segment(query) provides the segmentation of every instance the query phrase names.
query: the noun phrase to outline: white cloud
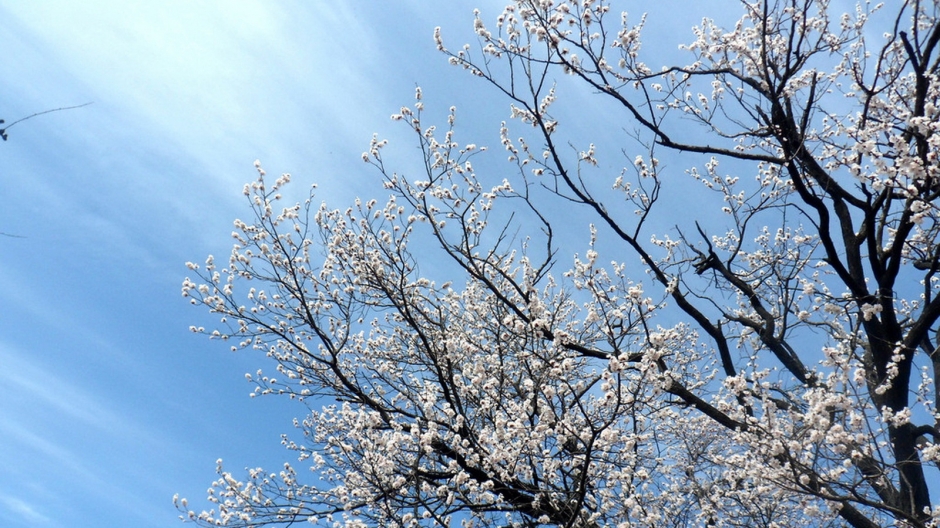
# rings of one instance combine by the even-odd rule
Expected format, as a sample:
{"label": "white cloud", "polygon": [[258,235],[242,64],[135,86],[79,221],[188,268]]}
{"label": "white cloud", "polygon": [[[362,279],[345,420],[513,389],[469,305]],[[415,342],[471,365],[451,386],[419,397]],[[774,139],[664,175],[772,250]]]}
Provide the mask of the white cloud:
{"label": "white cloud", "polygon": [[117,432],[134,430],[125,421],[101,402],[68,381],[55,375],[52,370],[43,368],[35,361],[26,360],[24,355],[15,353],[9,345],[0,340],[0,365],[4,365],[0,372],[0,384],[3,388],[1,392],[9,392],[23,396],[34,405],[50,407],[65,419],[72,419],[97,428]]}
{"label": "white cloud", "polygon": [[37,508],[25,501],[14,496],[0,494],[0,505],[10,513],[33,526],[39,525],[43,525],[51,523],[51,519],[47,516],[41,513]]}

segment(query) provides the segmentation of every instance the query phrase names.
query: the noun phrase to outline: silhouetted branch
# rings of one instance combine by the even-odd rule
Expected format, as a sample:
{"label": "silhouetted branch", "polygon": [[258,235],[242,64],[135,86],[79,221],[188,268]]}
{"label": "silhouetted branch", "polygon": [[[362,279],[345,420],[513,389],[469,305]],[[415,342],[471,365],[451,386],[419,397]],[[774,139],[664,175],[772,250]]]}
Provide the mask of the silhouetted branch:
{"label": "silhouetted branch", "polygon": [[[88,102],[83,104],[74,106],[64,107],[38,112],[17,120],[4,128],[0,129],[0,136],[5,141],[8,139],[7,130],[16,124],[40,115],[60,111],[75,109],[90,105],[93,102]],[[6,122],[0,118],[0,124]]]}

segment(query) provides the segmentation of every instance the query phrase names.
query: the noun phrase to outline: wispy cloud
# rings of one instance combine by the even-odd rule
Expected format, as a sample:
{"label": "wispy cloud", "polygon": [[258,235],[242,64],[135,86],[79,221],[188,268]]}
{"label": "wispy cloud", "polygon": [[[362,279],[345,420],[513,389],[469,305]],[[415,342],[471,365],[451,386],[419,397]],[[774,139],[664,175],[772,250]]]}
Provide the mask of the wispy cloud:
{"label": "wispy cloud", "polygon": [[52,522],[50,518],[42,513],[35,507],[31,504],[17,497],[7,494],[0,494],[0,504],[8,513],[33,526],[38,526],[47,525]]}
{"label": "wispy cloud", "polygon": [[26,360],[24,355],[15,353],[10,345],[0,341],[0,363],[3,367],[0,371],[0,384],[4,384],[4,390],[14,392],[24,396],[36,405],[47,406],[55,410],[62,418],[75,420],[94,427],[111,431],[134,430],[122,418],[112,411],[104,404],[68,381],[57,376],[51,371],[43,368],[35,361]]}
{"label": "wispy cloud", "polygon": [[[83,508],[75,502],[81,501],[109,508],[112,516],[129,518],[140,517],[147,519],[172,514],[167,493],[164,505],[148,500],[146,490],[166,477],[158,474],[151,475],[137,468],[153,466],[152,460],[133,461],[133,457],[156,456],[163,448],[178,453],[181,447],[170,442],[161,443],[161,436],[146,428],[133,425],[92,396],[48,373],[37,378],[42,384],[24,381],[24,377],[35,374],[35,368],[4,355],[0,359],[4,370],[12,365],[17,369],[0,379],[4,386],[0,398],[13,404],[0,422],[0,450],[3,454],[4,470],[15,485],[0,478],[0,505],[28,521],[21,526],[36,526],[39,520],[63,519],[67,509]],[[32,487],[44,501],[23,498]],[[33,505],[39,504],[57,511],[45,511]],[[134,486],[127,486],[129,478],[137,481]],[[28,406],[17,405],[17,401],[29,401]]]}
{"label": "wispy cloud", "polygon": [[[449,78],[427,64],[447,65],[432,47],[433,25],[448,25],[454,6],[413,0],[369,3],[244,0],[134,2],[53,0],[49,2],[1,2],[0,63],[9,85],[0,118],[10,119],[52,107],[94,101],[92,106],[31,121],[4,145],[0,169],[11,198],[0,213],[0,230],[28,237],[2,241],[0,305],[4,307],[0,337],[0,453],[5,475],[0,478],[0,510],[25,528],[51,519],[61,525],[164,526],[163,517],[176,518],[169,501],[173,491],[202,490],[212,474],[215,451],[199,461],[209,437],[252,465],[267,452],[278,464],[284,456],[277,445],[259,447],[260,438],[275,437],[273,411],[253,415],[242,407],[247,389],[239,375],[221,381],[216,369],[223,360],[230,372],[254,361],[220,359],[218,346],[205,345],[187,333],[180,312],[190,309],[178,295],[185,261],[228,250],[232,218],[245,212],[240,185],[253,177],[252,160],[260,158],[270,174],[290,170],[298,182],[289,190],[305,197],[307,183],[322,182],[320,197],[335,205],[379,182],[359,158],[374,130],[405,151],[414,144],[409,130],[387,119],[402,104],[410,104],[415,83],[443,99]],[[469,6],[454,23],[472,32]]]}

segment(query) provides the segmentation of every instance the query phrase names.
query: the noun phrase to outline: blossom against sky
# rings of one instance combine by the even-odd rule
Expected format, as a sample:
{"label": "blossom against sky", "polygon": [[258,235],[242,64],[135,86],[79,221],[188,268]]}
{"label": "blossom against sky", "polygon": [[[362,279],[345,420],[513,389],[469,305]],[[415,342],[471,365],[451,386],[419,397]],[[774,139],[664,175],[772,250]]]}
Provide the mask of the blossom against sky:
{"label": "blossom against sky", "polygon": [[[412,144],[406,129],[387,119],[422,86],[429,109],[442,115],[456,103],[468,138],[497,145],[498,121],[508,119],[508,104],[458,68],[449,67],[433,46],[432,29],[441,26],[449,46],[472,41],[473,6],[491,20],[502,9],[502,2],[360,2],[164,1],[24,2],[0,0],[0,66],[5,86],[0,116],[9,123],[36,112],[91,102],[87,107],[39,116],[9,128],[9,140],[0,144],[0,179],[7,197],[0,214],[0,461],[0,525],[7,527],[176,526],[173,493],[199,497],[215,476],[215,458],[225,458],[227,467],[277,466],[291,455],[278,447],[280,436],[304,409],[271,398],[249,399],[243,374],[259,367],[258,356],[227,353],[228,347],[187,333],[190,324],[211,324],[211,319],[179,296],[186,261],[228,253],[232,220],[246,212],[240,187],[254,177],[253,160],[260,159],[269,173],[292,172],[299,197],[316,181],[320,197],[340,206],[357,195],[381,195],[379,181],[359,157],[375,131],[405,149]],[[675,17],[670,21],[688,28],[692,22]]]}

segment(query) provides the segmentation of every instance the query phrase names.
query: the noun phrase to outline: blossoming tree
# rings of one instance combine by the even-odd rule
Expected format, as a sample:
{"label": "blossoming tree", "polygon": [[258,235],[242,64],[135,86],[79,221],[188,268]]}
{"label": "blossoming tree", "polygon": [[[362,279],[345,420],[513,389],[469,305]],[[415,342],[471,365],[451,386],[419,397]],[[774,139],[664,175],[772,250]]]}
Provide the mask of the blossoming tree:
{"label": "blossoming tree", "polygon": [[[221,268],[211,258],[183,286],[183,295],[222,317],[218,330],[193,329],[268,354],[278,373],[252,375],[259,394],[281,394],[306,402],[312,410],[283,441],[299,460],[276,471],[250,469],[244,477],[222,469],[210,492],[211,509],[197,514],[180,498],[177,505],[199,524],[235,526],[285,525],[394,526],[936,526],[939,520],[940,416],[936,407],[940,366],[940,201],[940,24],[938,3],[911,0],[836,14],[825,0],[743,1],[740,21],[725,28],[705,18],[686,46],[688,65],[647,66],[640,51],[643,21],[610,14],[607,1],[520,0],[508,6],[493,25],[474,20],[481,47],[450,51],[437,31],[436,44],[452,63],[491,83],[511,104],[514,121],[499,128],[509,163],[497,182],[476,173],[471,161],[485,149],[456,140],[454,110],[441,130],[422,122],[422,101],[392,117],[412,128],[421,147],[424,174],[416,178],[387,170],[379,138],[362,157],[383,175],[387,196],[338,210],[314,202],[278,205],[286,175],[272,181],[263,175],[245,188],[254,217],[236,223],[234,250]],[[605,143],[621,132],[623,155],[564,135],[569,122],[556,116],[556,81],[583,88],[592,105],[605,104],[630,132],[603,130]],[[695,214],[677,215],[672,197],[697,192]],[[568,224],[585,219],[588,236],[578,242]]]}

